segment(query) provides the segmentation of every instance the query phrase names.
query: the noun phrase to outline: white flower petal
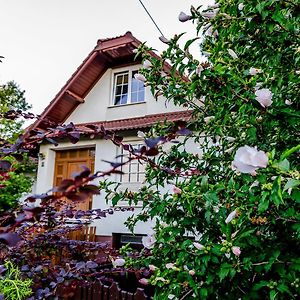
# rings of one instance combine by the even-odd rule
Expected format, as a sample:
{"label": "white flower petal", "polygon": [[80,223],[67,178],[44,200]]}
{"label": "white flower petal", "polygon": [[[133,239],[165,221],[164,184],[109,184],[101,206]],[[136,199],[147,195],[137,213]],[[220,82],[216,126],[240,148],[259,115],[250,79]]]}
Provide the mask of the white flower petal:
{"label": "white flower petal", "polygon": [[166,37],[162,36],[158,38],[160,39],[159,40],[164,43],[167,44],[171,43],[170,42]]}
{"label": "white flower petal", "polygon": [[142,74],[138,73],[137,72],[134,76],[135,79],[141,81],[141,82],[145,82],[146,80],[145,76]]}
{"label": "white flower petal", "polygon": [[191,19],[191,16],[186,14],[187,13],[181,12],[180,13],[178,17],[179,21],[181,22],[185,22]]}
{"label": "white flower petal", "polygon": [[256,174],[256,169],[260,168],[264,168],[267,166],[268,162],[268,158],[265,152],[261,151],[259,151],[255,148],[254,147],[250,147],[246,145],[247,146],[240,147],[237,151],[234,158],[232,165],[236,170],[242,173],[246,173],[254,175]]}
{"label": "white flower petal", "polygon": [[292,101],[291,101],[287,99],[286,101],[285,99],[285,104],[288,105],[288,106],[293,104]]}
{"label": "white flower petal", "polygon": [[238,55],[231,49],[228,49],[228,52],[231,57],[235,59],[238,59]]}
{"label": "white flower petal", "polygon": [[264,88],[262,89],[257,89],[255,93],[256,99],[260,104],[263,108],[268,107],[273,103],[272,98],[272,93],[269,88]]}
{"label": "white flower petal", "polygon": [[152,65],[150,61],[146,59],[143,63],[143,68],[147,69],[151,68]]}
{"label": "white flower petal", "polygon": [[240,11],[243,10],[243,9],[245,5],[243,3],[239,3],[238,8]]}
{"label": "white flower petal", "polygon": [[144,247],[148,249],[152,249],[153,248],[156,241],[155,237],[152,235],[146,235],[148,236],[144,236],[142,239],[142,243]]}
{"label": "white flower petal", "polygon": [[233,220],[236,216],[237,215],[237,211],[235,210],[231,212],[226,219],[225,222],[227,224]]}

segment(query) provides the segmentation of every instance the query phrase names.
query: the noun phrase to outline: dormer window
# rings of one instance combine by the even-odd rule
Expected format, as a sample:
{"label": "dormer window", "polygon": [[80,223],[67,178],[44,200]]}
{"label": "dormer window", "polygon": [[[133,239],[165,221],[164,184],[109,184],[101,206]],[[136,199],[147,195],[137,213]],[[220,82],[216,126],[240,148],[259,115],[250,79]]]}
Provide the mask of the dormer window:
{"label": "dormer window", "polygon": [[135,79],[133,76],[139,72],[137,70],[133,71],[129,70],[130,71],[119,72],[114,74],[114,80],[113,101],[113,105],[120,105],[136,103],[145,101],[145,88],[143,82]]}

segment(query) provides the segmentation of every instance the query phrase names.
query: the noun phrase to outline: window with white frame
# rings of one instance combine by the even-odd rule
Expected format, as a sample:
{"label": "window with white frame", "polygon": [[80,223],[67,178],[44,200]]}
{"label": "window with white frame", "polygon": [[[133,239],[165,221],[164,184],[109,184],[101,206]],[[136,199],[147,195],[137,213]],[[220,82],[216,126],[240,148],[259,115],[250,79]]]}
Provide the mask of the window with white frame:
{"label": "window with white frame", "polygon": [[114,74],[113,98],[113,105],[121,105],[141,102],[145,102],[145,90],[144,83],[134,78],[134,75],[139,72],[136,70],[126,70],[128,71],[119,72]]}
{"label": "window with white frame", "polygon": [[[144,181],[145,177],[145,169],[146,163],[138,160],[134,159],[123,165],[122,164],[121,171],[124,173],[120,175],[120,182],[123,183],[141,183]],[[123,149],[121,149],[121,162],[125,162],[133,155]],[[140,149],[143,145],[144,144],[134,143],[130,143],[133,147],[135,149]]]}

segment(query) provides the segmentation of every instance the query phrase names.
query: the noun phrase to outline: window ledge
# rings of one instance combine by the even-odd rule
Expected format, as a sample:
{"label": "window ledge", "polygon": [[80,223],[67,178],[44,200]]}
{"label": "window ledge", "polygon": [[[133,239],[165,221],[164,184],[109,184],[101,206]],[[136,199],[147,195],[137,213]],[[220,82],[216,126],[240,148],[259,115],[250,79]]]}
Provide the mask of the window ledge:
{"label": "window ledge", "polygon": [[128,106],[141,104],[145,104],[147,102],[145,101],[141,102],[137,102],[124,104],[115,105],[111,105],[106,108],[110,108],[123,107]]}

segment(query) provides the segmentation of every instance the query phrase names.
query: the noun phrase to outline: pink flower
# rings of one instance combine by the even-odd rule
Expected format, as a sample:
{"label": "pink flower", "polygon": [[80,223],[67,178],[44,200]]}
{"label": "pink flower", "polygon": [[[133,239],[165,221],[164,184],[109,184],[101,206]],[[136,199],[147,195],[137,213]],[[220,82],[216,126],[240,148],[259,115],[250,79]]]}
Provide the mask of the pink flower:
{"label": "pink flower", "polygon": [[236,256],[240,256],[241,252],[240,247],[234,246],[233,246],[231,250],[232,250],[233,254]]}
{"label": "pink flower", "polygon": [[256,173],[256,169],[261,168],[266,168],[266,167],[268,163],[268,158],[265,152],[263,151],[259,151],[254,147],[250,147],[246,145],[247,146],[240,147],[237,151],[234,158],[232,165],[233,168],[242,173],[247,173],[253,175],[257,174]]}
{"label": "pink flower", "polygon": [[148,283],[148,279],[144,278],[142,278],[139,280],[139,284],[140,283],[143,285],[148,285],[149,281]]}
{"label": "pink flower", "polygon": [[149,264],[149,270],[151,271],[155,271],[156,267],[155,266],[151,264],[150,266]]}
{"label": "pink flower", "polygon": [[142,239],[142,243],[144,247],[148,249],[152,249],[153,248],[156,241],[155,237],[152,235],[146,235],[148,236],[144,236]]}
{"label": "pink flower", "polygon": [[227,224],[232,221],[232,219],[236,217],[237,213],[237,211],[235,210],[231,212],[226,219],[225,222]]}
{"label": "pink flower", "polygon": [[179,21],[181,22],[185,22],[191,19],[191,16],[186,14],[187,13],[181,12],[180,13],[178,17]]}
{"label": "pink flower", "polygon": [[173,186],[173,193],[176,194],[181,194],[182,192],[182,190],[176,186]]}
{"label": "pink flower", "polygon": [[257,89],[255,93],[256,99],[260,104],[263,108],[268,107],[272,104],[272,93],[268,88],[265,88],[261,89]]}
{"label": "pink flower", "polygon": [[201,244],[197,242],[194,242],[193,244],[195,248],[197,248],[198,250],[202,250],[206,247]]}
{"label": "pink flower", "polygon": [[145,82],[146,80],[145,76],[139,73],[138,73],[134,75],[134,77],[137,81],[138,80],[142,82]]}
{"label": "pink flower", "polygon": [[192,277],[193,276],[195,275],[195,271],[194,270],[190,270],[189,273]]}

